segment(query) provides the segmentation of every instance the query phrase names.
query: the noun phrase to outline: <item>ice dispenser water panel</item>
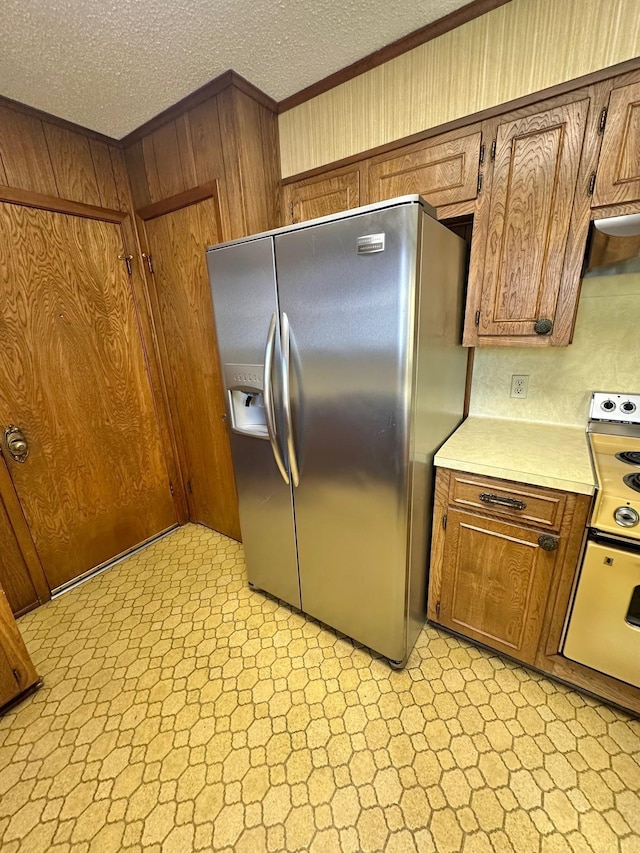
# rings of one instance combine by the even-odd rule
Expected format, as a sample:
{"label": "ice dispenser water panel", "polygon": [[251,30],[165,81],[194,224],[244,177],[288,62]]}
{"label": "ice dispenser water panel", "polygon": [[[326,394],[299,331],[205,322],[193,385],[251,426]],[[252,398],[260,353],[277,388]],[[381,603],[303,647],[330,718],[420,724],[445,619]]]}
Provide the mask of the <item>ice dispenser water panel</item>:
{"label": "ice dispenser water panel", "polygon": [[260,438],[268,438],[263,391],[263,365],[249,365],[227,364],[225,368],[225,374],[226,386],[228,394],[232,428],[235,432]]}

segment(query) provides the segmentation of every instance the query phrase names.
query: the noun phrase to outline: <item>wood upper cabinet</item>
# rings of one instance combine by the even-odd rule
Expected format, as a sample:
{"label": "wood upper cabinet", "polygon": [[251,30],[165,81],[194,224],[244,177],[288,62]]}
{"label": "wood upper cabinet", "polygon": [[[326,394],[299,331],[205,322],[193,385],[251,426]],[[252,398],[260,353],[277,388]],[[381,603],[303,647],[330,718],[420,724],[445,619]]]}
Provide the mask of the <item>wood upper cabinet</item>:
{"label": "wood upper cabinet", "polygon": [[[471,263],[464,342],[468,345],[518,343],[529,345],[569,344],[573,312],[567,312],[559,299],[563,287],[576,297],[580,270],[578,264],[567,264],[567,246],[572,245],[572,259],[580,246],[584,254],[588,228],[588,216],[573,216],[578,176],[590,100],[585,99],[498,124],[495,142],[495,158],[486,196],[478,205],[472,241]],[[562,283],[565,276],[575,278],[571,288]],[[564,322],[556,329],[556,319],[561,313]]]}
{"label": "wood upper cabinet", "polygon": [[388,154],[373,158],[369,162],[369,203],[404,195],[418,193],[436,207],[475,199],[478,191],[478,172],[482,133],[478,132],[451,138],[451,134],[411,145]]}
{"label": "wood upper cabinet", "polygon": [[0,587],[0,709],[38,681],[38,676],[25,646],[3,590]]}
{"label": "wood upper cabinet", "polygon": [[284,186],[283,198],[284,206],[284,222],[289,224],[329,215],[357,207],[360,203],[360,171],[357,166],[349,169],[342,169],[313,178],[305,179]]}
{"label": "wood upper cabinet", "polygon": [[640,82],[612,90],[610,98],[605,129],[592,204],[598,206],[640,201]]}

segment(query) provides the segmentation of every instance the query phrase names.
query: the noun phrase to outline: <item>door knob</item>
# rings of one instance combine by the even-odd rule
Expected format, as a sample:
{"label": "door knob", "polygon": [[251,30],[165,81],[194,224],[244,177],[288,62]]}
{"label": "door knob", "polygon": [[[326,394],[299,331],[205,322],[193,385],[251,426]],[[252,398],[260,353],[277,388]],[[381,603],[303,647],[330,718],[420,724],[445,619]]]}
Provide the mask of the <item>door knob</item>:
{"label": "door knob", "polygon": [[20,428],[11,424],[6,427],[4,434],[5,443],[10,456],[16,461],[20,463],[25,462],[29,454],[28,444],[25,437]]}

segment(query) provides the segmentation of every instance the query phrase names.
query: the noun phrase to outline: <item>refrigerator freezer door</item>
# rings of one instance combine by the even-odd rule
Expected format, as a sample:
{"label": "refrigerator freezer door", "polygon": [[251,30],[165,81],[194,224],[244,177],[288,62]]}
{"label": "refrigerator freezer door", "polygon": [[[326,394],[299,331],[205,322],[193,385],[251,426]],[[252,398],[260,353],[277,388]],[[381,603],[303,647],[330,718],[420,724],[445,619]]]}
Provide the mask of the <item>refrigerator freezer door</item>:
{"label": "refrigerator freezer door", "polygon": [[[281,408],[281,389],[278,366],[281,360],[279,338],[271,320],[278,312],[272,239],[268,237],[231,246],[210,249],[207,254],[217,334],[230,422],[238,427],[239,413],[231,411],[231,406],[252,405],[265,424],[230,433],[248,578],[252,584],[299,608],[300,598],[291,492],[277,463],[278,449],[283,460],[281,467],[286,466],[282,423],[278,413]],[[268,431],[266,424],[270,422],[269,401],[264,399],[271,385],[274,400],[273,421]],[[265,376],[265,351],[269,360],[271,343],[274,366],[271,376]],[[270,434],[278,446],[273,449],[269,440]],[[252,417],[246,413],[241,413],[248,421]]]}
{"label": "refrigerator freezer door", "polygon": [[406,649],[408,444],[419,205],[409,204],[276,235],[275,245],[281,318],[286,313],[290,328],[289,374],[291,393],[292,434],[289,446],[295,451],[300,483],[293,489],[303,610],[393,660],[404,659]]}

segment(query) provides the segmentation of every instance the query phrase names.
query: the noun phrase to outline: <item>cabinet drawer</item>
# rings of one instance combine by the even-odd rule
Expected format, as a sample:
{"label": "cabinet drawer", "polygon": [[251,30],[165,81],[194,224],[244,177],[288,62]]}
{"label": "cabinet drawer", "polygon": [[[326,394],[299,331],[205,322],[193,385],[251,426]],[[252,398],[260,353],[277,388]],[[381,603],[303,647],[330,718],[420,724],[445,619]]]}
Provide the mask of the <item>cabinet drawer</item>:
{"label": "cabinet drawer", "polygon": [[449,503],[460,508],[479,510],[488,514],[555,531],[559,531],[567,499],[564,493],[533,486],[478,476],[452,472],[449,494]]}

